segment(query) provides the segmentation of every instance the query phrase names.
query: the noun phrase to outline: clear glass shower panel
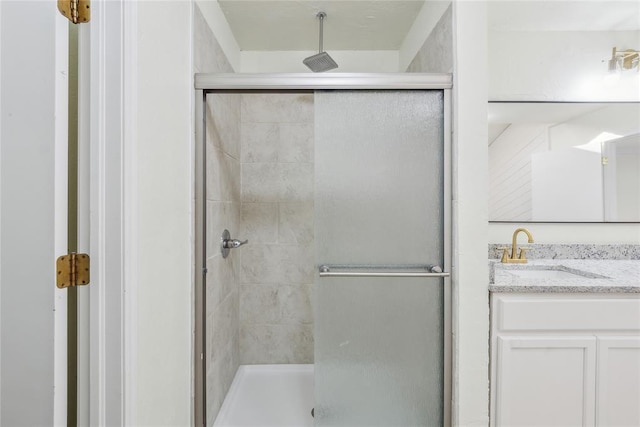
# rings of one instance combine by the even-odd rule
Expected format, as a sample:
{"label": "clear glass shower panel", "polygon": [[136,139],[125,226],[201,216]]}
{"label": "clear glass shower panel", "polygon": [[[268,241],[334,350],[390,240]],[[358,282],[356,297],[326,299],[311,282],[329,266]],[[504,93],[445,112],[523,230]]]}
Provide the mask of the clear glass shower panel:
{"label": "clear glass shower panel", "polygon": [[[443,279],[439,277],[414,277],[404,273],[429,272],[429,266],[444,264],[443,93],[438,91],[320,91],[315,94],[315,162],[315,225],[317,266],[328,266],[329,271],[345,271],[353,275],[344,278],[316,274],[315,365],[316,403],[316,426],[424,426],[443,425]],[[360,277],[362,272],[393,273],[395,277]]]}

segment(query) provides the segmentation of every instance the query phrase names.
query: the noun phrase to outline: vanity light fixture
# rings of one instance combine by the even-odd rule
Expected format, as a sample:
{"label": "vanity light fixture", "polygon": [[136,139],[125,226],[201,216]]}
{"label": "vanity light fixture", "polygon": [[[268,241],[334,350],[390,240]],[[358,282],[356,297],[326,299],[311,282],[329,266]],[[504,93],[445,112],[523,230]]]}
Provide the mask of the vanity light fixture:
{"label": "vanity light fixture", "polygon": [[608,72],[615,73],[620,71],[631,70],[635,68],[640,72],[640,51],[629,49],[621,51],[620,52],[615,46],[612,50],[612,55],[611,59],[607,61],[608,63]]}

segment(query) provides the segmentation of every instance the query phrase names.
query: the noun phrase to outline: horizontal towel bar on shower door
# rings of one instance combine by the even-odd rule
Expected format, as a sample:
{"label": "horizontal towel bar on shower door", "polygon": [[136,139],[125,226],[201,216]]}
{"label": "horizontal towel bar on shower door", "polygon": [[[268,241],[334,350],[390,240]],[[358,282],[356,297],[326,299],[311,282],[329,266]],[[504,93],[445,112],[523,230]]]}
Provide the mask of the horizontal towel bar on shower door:
{"label": "horizontal towel bar on shower door", "polygon": [[[441,267],[428,265],[397,265],[369,266],[355,265],[351,266],[343,265],[321,265],[319,268],[319,276],[322,277],[450,277],[450,272],[443,272]],[[406,271],[393,271],[395,270],[408,270]],[[414,271],[416,270],[424,270],[422,271]]]}

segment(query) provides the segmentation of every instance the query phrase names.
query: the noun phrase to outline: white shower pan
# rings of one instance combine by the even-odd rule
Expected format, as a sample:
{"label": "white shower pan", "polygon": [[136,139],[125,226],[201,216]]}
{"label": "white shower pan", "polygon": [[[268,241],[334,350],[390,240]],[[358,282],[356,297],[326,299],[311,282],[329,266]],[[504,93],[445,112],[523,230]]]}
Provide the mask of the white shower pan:
{"label": "white shower pan", "polygon": [[305,427],[314,425],[311,410],[314,406],[314,365],[292,365],[243,365],[239,367],[232,384],[216,419],[213,427]]}

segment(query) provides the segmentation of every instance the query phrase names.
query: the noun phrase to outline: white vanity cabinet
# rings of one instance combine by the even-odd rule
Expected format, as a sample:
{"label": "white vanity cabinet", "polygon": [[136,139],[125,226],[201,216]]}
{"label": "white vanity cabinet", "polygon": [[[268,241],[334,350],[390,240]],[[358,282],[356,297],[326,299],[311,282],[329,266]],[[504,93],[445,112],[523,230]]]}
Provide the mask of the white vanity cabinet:
{"label": "white vanity cabinet", "polygon": [[640,426],[640,294],[573,294],[493,293],[491,297],[491,425],[498,427],[529,426]]}

